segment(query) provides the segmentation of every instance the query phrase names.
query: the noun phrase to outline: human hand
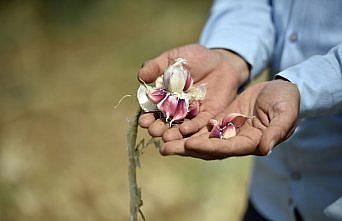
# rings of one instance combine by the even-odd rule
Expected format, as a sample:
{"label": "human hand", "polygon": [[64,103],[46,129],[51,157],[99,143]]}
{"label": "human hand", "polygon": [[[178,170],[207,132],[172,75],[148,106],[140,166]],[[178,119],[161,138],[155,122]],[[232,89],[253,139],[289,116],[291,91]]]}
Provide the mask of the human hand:
{"label": "human hand", "polygon": [[219,113],[223,111],[236,95],[238,87],[248,79],[249,72],[247,63],[239,56],[231,52],[221,49],[210,50],[197,44],[193,44],[180,47],[167,51],[155,58],[144,63],[143,67],[139,71],[138,78],[147,83],[151,83],[155,81],[158,76],[162,75],[169,62],[174,60],[179,57],[187,59],[191,75],[194,81],[194,85],[206,84],[206,95],[205,99],[201,101],[200,111],[197,116],[190,120],[185,120],[182,124],[169,128],[167,123],[160,119],[156,119],[153,113],[148,113],[142,114],[139,120],[139,125],[144,128],[148,128],[150,135],[154,137],[163,137],[164,141],[169,141],[181,139],[185,136],[198,132],[201,128],[205,127],[208,121]]}
{"label": "human hand", "polygon": [[187,139],[165,143],[160,150],[163,155],[175,155],[189,156],[209,160],[221,159],[232,156],[259,155],[263,156],[269,154],[273,147],[277,144],[287,139],[293,132],[295,128],[299,110],[300,99],[300,95],[296,85],[283,80],[275,80],[273,81],[265,82],[254,85],[248,88],[234,100],[224,113],[219,115],[217,118],[219,122],[230,113],[239,113],[253,117],[246,122],[238,131],[237,135],[228,139],[209,138],[209,132],[207,128],[203,128],[201,131]]}

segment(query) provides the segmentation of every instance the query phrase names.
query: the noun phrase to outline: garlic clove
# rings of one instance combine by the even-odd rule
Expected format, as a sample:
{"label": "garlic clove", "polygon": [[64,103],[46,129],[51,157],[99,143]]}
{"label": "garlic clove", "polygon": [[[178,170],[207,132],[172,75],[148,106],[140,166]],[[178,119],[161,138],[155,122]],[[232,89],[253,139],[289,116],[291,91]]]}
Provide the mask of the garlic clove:
{"label": "garlic clove", "polygon": [[209,135],[209,138],[221,138],[222,136],[222,131],[218,124],[214,125]]}
{"label": "garlic clove", "polygon": [[163,76],[163,80],[164,86],[167,90],[171,92],[182,93],[186,83],[189,73],[185,68],[184,66],[187,62],[185,59],[181,58],[177,58],[174,64],[170,65],[165,71]]}
{"label": "garlic clove", "polygon": [[188,106],[189,106],[187,101],[184,99],[179,99],[176,110],[173,116],[172,115],[172,120],[171,124],[174,121],[181,120],[185,118],[188,112]]}
{"label": "garlic clove", "polygon": [[183,91],[187,91],[188,90],[192,87],[193,83],[193,80],[190,74],[188,73],[184,88],[183,87]]}
{"label": "garlic clove", "polygon": [[208,123],[208,130],[212,130],[215,126],[219,126],[219,124],[217,120],[215,119],[210,119]]}
{"label": "garlic clove", "polygon": [[224,139],[226,139],[236,136],[236,130],[235,126],[231,123],[230,124],[229,123],[223,131],[223,134],[221,138]]}
{"label": "garlic clove", "polygon": [[185,87],[188,73],[183,71],[178,71],[180,72],[174,72],[170,79],[168,88],[170,92],[182,93],[184,88]]}
{"label": "garlic clove", "polygon": [[175,96],[171,95],[167,95],[161,102],[157,104],[158,109],[163,112],[163,114],[166,116],[166,120],[169,120],[169,118],[174,116],[178,105],[178,98]]}
{"label": "garlic clove", "polygon": [[190,102],[188,115],[186,116],[189,118],[193,118],[198,115],[198,114],[200,110],[200,105],[198,101],[193,101],[191,102]]}
{"label": "garlic clove", "polygon": [[155,104],[157,104],[161,101],[166,97],[167,93],[164,89],[156,88],[152,88],[154,89],[150,89],[147,94],[148,98]]}
{"label": "garlic clove", "polygon": [[242,127],[249,117],[245,115],[237,113],[232,113],[223,119],[222,124],[224,126],[228,125],[230,123],[234,124],[235,127],[238,128]]}

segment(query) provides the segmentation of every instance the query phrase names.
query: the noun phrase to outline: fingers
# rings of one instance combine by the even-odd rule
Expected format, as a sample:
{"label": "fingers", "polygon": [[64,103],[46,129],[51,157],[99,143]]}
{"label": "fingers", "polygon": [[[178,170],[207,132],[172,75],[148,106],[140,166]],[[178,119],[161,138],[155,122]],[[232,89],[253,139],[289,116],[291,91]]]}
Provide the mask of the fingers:
{"label": "fingers", "polygon": [[[207,132],[206,126],[207,124],[207,118],[210,119],[205,113],[200,114],[195,118],[191,120],[186,120],[183,124],[174,126],[170,128],[164,121],[160,119],[156,119],[153,113],[144,113],[139,118],[139,125],[143,128],[148,129],[149,134],[154,137],[162,137],[165,142],[182,139],[185,135],[181,134],[181,127],[185,125],[185,129],[188,134],[193,134],[197,132],[202,129]],[[192,124],[191,121],[195,121]]]}
{"label": "fingers", "polygon": [[182,134],[180,132],[178,127],[174,127],[167,129],[164,133],[162,137],[164,142],[167,142],[175,140],[179,140],[183,138]]}
{"label": "fingers", "polygon": [[160,154],[164,156],[173,155],[187,156],[187,154],[184,148],[185,139],[180,139],[182,140],[176,140],[169,142],[164,143],[161,147],[160,150]]}
{"label": "fingers", "polygon": [[179,129],[182,135],[185,136],[191,134],[193,134],[199,131],[204,127],[205,127],[210,119],[213,118],[213,115],[208,112],[200,112],[196,117],[188,121],[183,122],[180,126]]}
{"label": "fingers", "polygon": [[139,122],[138,122],[141,127],[146,129],[147,128],[155,121],[155,118],[153,113],[146,113],[142,114],[139,118]]}
{"label": "fingers", "polygon": [[[200,156],[196,153],[191,153],[191,151],[186,150],[184,146],[185,142],[188,138],[184,138],[184,139],[173,140],[168,142],[165,142],[160,149],[160,153],[165,156],[170,155],[191,156],[200,158],[198,157]],[[202,130],[191,136],[194,137],[192,138],[197,137],[205,133],[208,133],[208,130],[204,128]],[[163,138],[164,140],[164,137],[167,132],[164,133]],[[170,131],[172,129],[171,127]]]}
{"label": "fingers", "polygon": [[141,79],[146,83],[150,83],[154,82],[157,78],[158,77],[163,74],[164,70],[168,65],[168,58],[166,53],[164,53],[159,56],[155,58],[145,62],[140,70],[139,70],[138,74],[138,78],[139,80]]}
{"label": "fingers", "polygon": [[212,115],[206,112],[200,112],[196,117],[191,120],[185,120],[181,125],[177,126],[167,129],[163,135],[163,138],[164,142],[168,142],[181,139],[185,136],[190,135],[197,133],[202,129],[207,130],[205,126],[207,125],[209,119],[211,119]]}
{"label": "fingers", "polygon": [[153,137],[161,137],[163,134],[168,128],[168,127],[163,120],[159,119],[158,119],[152,123],[149,127],[148,130],[149,134]]}
{"label": "fingers", "polygon": [[296,115],[291,112],[291,110],[286,110],[288,111],[283,111],[281,112],[271,120],[269,127],[268,127],[264,130],[262,138],[259,147],[260,154],[264,155],[271,151],[274,146],[279,143],[287,139],[293,130],[296,122]]}
{"label": "fingers", "polygon": [[210,155],[194,152],[190,150],[185,149],[184,146],[186,139],[181,139],[183,140],[178,140],[169,142],[164,144],[160,149],[160,154],[164,156],[175,155],[177,155],[185,157],[190,157],[197,158],[205,160],[213,160],[216,158]]}
{"label": "fingers", "polygon": [[[139,118],[139,125],[143,128],[148,129],[148,133],[153,137],[159,137],[163,136],[163,135],[168,128],[168,126],[163,120],[159,119],[156,120],[156,119],[153,113],[144,113],[146,114],[142,114]],[[175,127],[174,129],[176,129]]]}
{"label": "fingers", "polygon": [[262,135],[260,130],[252,127],[245,127],[240,131],[239,135],[228,139],[224,139],[208,138],[208,135],[203,135],[196,138],[189,138],[185,143],[185,150],[199,154],[205,155],[212,158],[218,159],[222,159],[227,157],[236,156],[243,156],[247,155],[256,154],[257,147]]}
{"label": "fingers", "polygon": [[143,128],[148,129],[149,134],[154,137],[162,137],[164,141],[165,142],[182,139],[183,137],[179,130],[178,126],[176,125],[170,128],[169,127],[163,120],[159,119],[156,120],[154,114],[152,113],[144,113],[146,114],[142,114],[139,118],[139,125]]}

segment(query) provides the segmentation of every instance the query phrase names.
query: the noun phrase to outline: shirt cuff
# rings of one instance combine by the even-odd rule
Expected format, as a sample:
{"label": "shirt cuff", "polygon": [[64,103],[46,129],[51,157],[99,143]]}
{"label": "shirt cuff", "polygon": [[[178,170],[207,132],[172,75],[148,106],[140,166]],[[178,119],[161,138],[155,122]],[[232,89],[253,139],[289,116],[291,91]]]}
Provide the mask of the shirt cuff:
{"label": "shirt cuff", "polygon": [[[291,71],[285,70],[275,75],[274,78],[275,79],[283,78],[296,85],[299,91],[300,95],[300,108],[299,117],[300,119],[312,116],[315,114],[311,111],[315,105],[314,100],[310,99],[310,97],[314,94],[316,94],[312,90],[302,78],[296,73]],[[321,102],[328,106],[330,102],[328,99],[322,99]]]}

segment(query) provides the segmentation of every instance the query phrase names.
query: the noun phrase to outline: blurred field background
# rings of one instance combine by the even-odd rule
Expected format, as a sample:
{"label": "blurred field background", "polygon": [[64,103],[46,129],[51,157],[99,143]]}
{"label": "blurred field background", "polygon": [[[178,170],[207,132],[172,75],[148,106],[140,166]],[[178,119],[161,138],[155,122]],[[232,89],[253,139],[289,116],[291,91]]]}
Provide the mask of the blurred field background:
{"label": "blurred field background", "polygon": [[[69,221],[121,221],[128,220],[129,205],[128,201],[127,162],[125,140],[126,119],[135,113],[135,99],[128,99],[115,111],[113,107],[123,94],[134,94],[137,87],[136,73],[143,61],[157,55],[167,49],[196,41],[207,17],[211,2],[207,0],[198,1],[180,0],[175,1],[149,0],[116,1],[64,0],[39,0],[13,1],[0,1],[0,156],[0,221],[53,221],[58,220]],[[156,149],[148,148],[142,158],[142,167],[139,171],[139,183],[142,188],[144,204],[142,208],[148,221],[239,220],[244,210],[251,158],[235,158],[212,162],[176,157],[161,157]],[[141,137],[147,137],[146,131],[140,131]]]}

